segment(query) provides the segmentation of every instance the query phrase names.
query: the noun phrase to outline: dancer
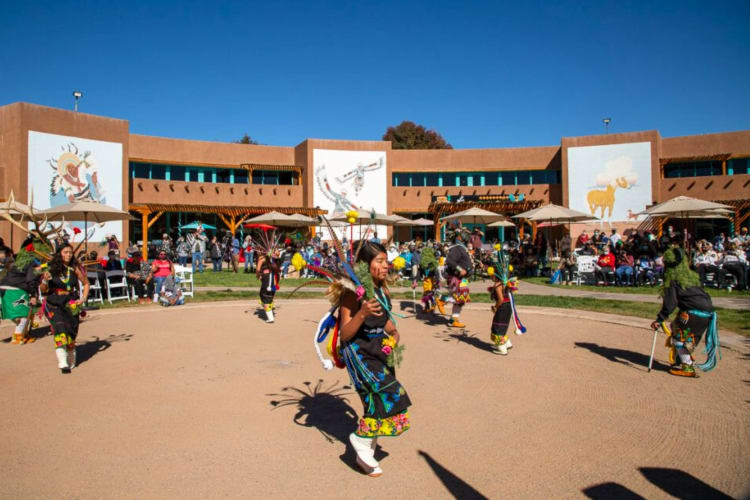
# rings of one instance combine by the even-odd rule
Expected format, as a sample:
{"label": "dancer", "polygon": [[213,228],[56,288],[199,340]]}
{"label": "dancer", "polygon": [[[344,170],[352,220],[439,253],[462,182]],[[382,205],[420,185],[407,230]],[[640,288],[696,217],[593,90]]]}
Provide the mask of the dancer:
{"label": "dancer", "polygon": [[[717,318],[710,296],[702,289],[699,275],[689,268],[689,260],[681,246],[683,240],[681,235],[675,235],[671,240],[671,244],[664,254],[664,282],[660,292],[663,299],[663,305],[655,320],[651,325],[654,330],[660,327],[669,335],[666,346],[671,347],[670,358],[673,364],[669,371],[671,375],[686,377],[697,377],[695,370],[695,360],[692,354],[705,332],[706,335],[706,347],[707,359],[705,363],[697,365],[702,371],[709,371],[715,367],[720,352],[718,334]],[[670,315],[676,308],[678,312],[669,328],[666,323]]]}
{"label": "dancer", "polygon": [[[48,252],[52,249],[37,242],[38,250],[35,249],[34,239],[30,237],[22,245],[14,261],[10,265],[0,282],[0,294],[2,294],[2,305],[1,310],[3,319],[9,319],[16,324],[11,342],[18,345],[35,342],[36,338],[29,334],[32,325],[33,307],[38,306],[37,293],[41,277],[40,264],[41,266],[40,256],[46,256],[42,259],[48,259]],[[6,253],[5,257],[6,263],[9,258]],[[5,249],[0,251],[5,253]]]}
{"label": "dancer", "polygon": [[[470,296],[468,284],[468,276],[472,272],[473,266],[471,257],[465,245],[468,234],[467,230],[460,226],[458,226],[448,233],[452,243],[447,252],[446,265],[446,271],[448,287],[452,295],[451,299],[453,303],[452,308],[451,321],[447,326],[459,328],[463,328],[467,326],[459,321],[460,314],[464,304],[470,301]],[[442,301],[438,300],[437,304],[442,314],[444,310]]]}
{"label": "dancer", "polygon": [[435,256],[434,250],[431,246],[426,246],[422,249],[420,266],[423,273],[423,295],[421,300],[423,305],[423,309],[425,313],[429,313],[433,312],[437,304],[437,299],[439,296],[439,279],[437,274],[438,270],[438,262]]}
{"label": "dancer", "polygon": [[[46,296],[43,306],[43,311],[50,324],[55,344],[58,366],[63,374],[69,374],[76,364],[76,350],[75,343],[78,332],[81,307],[86,300],[89,290],[89,283],[87,278],[74,255],[74,250],[71,244],[65,244],[59,248],[43,273],[40,289]],[[83,284],[83,289],[79,296],[78,285],[79,281]]]}
{"label": "dancer", "polygon": [[260,282],[260,302],[264,310],[267,323],[273,323],[275,319],[274,316],[274,304],[273,302],[276,292],[279,288],[280,273],[279,258],[280,253],[278,248],[280,241],[280,236],[277,236],[274,228],[269,236],[268,229],[263,229],[255,246],[258,251],[256,274]]}
{"label": "dancer", "polygon": [[391,312],[391,303],[386,281],[388,269],[385,247],[377,243],[367,242],[361,245],[358,261],[364,264],[369,275],[361,277],[363,282],[372,281],[371,290],[359,299],[356,292],[345,290],[340,297],[341,310],[340,321],[341,355],[348,370],[352,381],[362,401],[364,412],[356,431],[350,434],[350,441],[357,455],[357,463],[366,474],[376,477],[383,473],[374,457],[378,437],[384,436],[398,436],[410,428],[408,409],[411,403],[407,393],[396,378],[396,364],[389,359],[399,347],[400,335],[396,328]]}
{"label": "dancer", "polygon": [[[331,229],[334,244],[339,260],[335,269],[323,269],[312,266],[314,271],[325,276],[330,283],[325,295],[333,305],[320,322],[314,338],[316,351],[325,369],[346,368],[363,405],[364,410],[357,429],[348,437],[357,455],[357,464],[365,474],[376,478],[383,473],[374,455],[378,438],[382,436],[398,436],[410,428],[408,409],[411,403],[407,393],[396,377],[396,369],[400,364],[404,348],[400,341],[388,290],[388,261],[385,247],[378,243],[360,241],[355,252],[355,269],[346,261],[344,250]],[[323,358],[318,344],[328,339],[328,353],[334,360]],[[306,285],[319,284],[320,280],[312,280],[295,289],[292,293]],[[330,227],[327,220],[321,217],[324,223]]]}
{"label": "dancer", "polygon": [[509,277],[510,268],[508,257],[504,250],[496,250],[492,257],[494,266],[487,270],[493,280],[493,285],[489,287],[490,295],[494,303],[492,310],[494,314],[492,319],[490,336],[496,352],[501,355],[508,355],[508,349],[513,347],[512,343],[508,337],[507,332],[513,312],[510,298],[511,290],[516,289],[517,280]]}

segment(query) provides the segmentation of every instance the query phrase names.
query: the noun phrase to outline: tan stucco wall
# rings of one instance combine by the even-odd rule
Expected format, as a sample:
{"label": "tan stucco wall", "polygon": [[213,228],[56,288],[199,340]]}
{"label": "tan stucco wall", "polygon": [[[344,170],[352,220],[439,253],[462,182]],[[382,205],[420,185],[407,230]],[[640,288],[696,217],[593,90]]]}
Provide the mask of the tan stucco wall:
{"label": "tan stucco wall", "polygon": [[[122,160],[123,206],[116,208],[127,209],[127,160],[129,156],[129,126],[126,120],[116,119],[25,103],[16,103],[0,108],[0,124],[3,168],[4,170],[3,191],[0,196],[5,197],[13,190],[16,199],[24,203],[28,203],[28,130],[46,133],[86,138],[96,140],[121,143],[123,154]],[[10,239],[9,223],[1,223],[0,228],[0,236]],[[128,242],[128,225],[123,223],[123,241]],[[13,233],[15,243],[21,242],[17,238],[22,237],[20,230]]]}

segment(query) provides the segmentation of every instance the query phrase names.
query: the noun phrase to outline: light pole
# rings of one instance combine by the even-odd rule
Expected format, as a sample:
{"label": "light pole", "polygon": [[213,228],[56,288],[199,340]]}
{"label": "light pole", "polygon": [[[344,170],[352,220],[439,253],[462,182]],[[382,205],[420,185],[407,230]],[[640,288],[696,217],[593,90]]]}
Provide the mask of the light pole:
{"label": "light pole", "polygon": [[610,117],[605,117],[603,120],[604,125],[605,123],[605,134],[608,134],[608,129],[610,122],[611,124],[611,119]]}
{"label": "light pole", "polygon": [[78,112],[78,101],[82,96],[82,92],[80,91],[75,91],[74,90],[73,95],[75,99],[74,104],[74,111],[77,112]]}

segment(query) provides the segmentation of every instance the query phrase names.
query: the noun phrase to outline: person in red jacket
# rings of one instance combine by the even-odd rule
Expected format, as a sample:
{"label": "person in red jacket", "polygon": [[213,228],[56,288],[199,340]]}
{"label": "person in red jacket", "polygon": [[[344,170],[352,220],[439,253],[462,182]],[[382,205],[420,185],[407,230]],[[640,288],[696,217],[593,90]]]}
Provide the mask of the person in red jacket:
{"label": "person in red jacket", "polygon": [[602,285],[606,283],[607,274],[615,272],[615,258],[609,245],[607,245],[603,248],[603,252],[599,257],[595,268],[596,272],[597,284]]}

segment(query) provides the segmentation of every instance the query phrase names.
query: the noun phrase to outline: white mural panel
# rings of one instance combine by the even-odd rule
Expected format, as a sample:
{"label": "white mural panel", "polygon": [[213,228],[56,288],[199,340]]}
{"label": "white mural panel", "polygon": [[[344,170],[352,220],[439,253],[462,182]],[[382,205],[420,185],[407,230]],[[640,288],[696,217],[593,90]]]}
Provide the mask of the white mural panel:
{"label": "white mural panel", "polygon": [[568,148],[568,186],[569,208],[591,214],[607,222],[638,220],[636,214],[652,203],[651,168],[651,142],[634,143]]}
{"label": "white mural panel", "polygon": [[[33,194],[33,204],[36,209],[45,209],[76,201],[92,201],[123,209],[123,188],[122,184],[123,148],[121,143],[108,142],[68,136],[29,131],[28,142],[28,192]],[[102,242],[107,234],[113,234],[121,241],[123,222],[118,221],[101,224],[89,224],[89,241]],[[73,227],[83,228],[83,222],[66,223],[66,230],[73,234]]]}
{"label": "white mural panel", "polygon": [[[314,149],[313,154],[314,176],[314,188],[313,201],[315,205],[328,211],[328,218],[356,209],[360,214],[374,210],[378,213],[385,214],[387,210],[387,182],[386,155],[385,151],[351,151]],[[372,230],[377,231],[380,239],[384,241],[386,234],[386,226],[377,226]],[[359,227],[354,228],[354,239],[359,239]],[[340,238],[343,234],[343,230],[338,232]],[[348,228],[345,236],[350,236]],[[363,233],[363,237],[372,237]],[[363,226],[362,231],[367,230]]]}

